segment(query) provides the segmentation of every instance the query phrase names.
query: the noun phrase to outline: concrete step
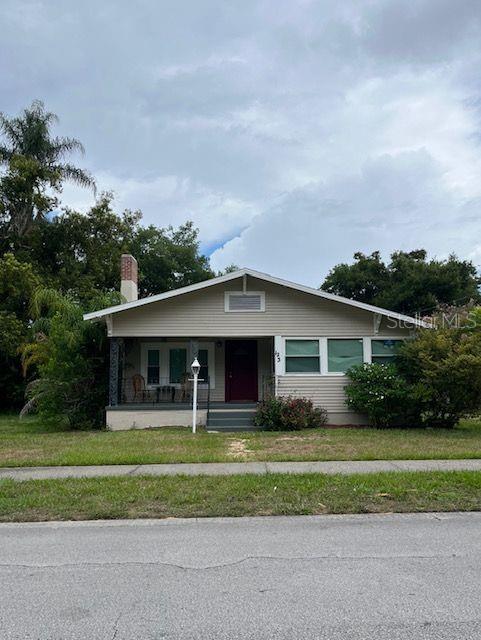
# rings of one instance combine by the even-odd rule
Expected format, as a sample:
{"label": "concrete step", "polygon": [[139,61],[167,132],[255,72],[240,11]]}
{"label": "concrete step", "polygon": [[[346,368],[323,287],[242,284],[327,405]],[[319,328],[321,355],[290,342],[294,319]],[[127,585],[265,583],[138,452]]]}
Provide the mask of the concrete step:
{"label": "concrete step", "polygon": [[234,426],[244,427],[247,428],[255,425],[252,420],[233,419],[232,421],[210,419],[207,426],[210,428],[228,428]]}
{"label": "concrete step", "polygon": [[207,425],[207,430],[222,432],[232,432],[253,431],[258,429],[253,422],[254,417],[257,406],[256,404],[235,403],[216,407],[210,407],[209,417]]}
{"label": "concrete step", "polygon": [[249,418],[252,419],[255,414],[255,410],[249,410],[229,410],[231,411],[220,410],[210,411],[208,416],[223,419]]}
{"label": "concrete step", "polygon": [[249,410],[256,409],[258,405],[255,403],[210,403],[210,411],[216,411],[221,410],[219,411],[234,410],[238,409],[241,410]]}

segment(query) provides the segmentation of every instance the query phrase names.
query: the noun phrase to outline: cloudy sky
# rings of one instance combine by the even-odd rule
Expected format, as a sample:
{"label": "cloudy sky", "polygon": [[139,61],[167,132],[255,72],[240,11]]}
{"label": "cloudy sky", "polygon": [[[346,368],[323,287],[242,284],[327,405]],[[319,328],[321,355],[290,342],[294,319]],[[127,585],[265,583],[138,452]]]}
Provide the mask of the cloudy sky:
{"label": "cloudy sky", "polygon": [[[481,265],[481,3],[477,0],[175,0],[99,1],[3,0],[0,4],[0,110],[13,115],[37,97],[62,118],[58,132],[78,137],[86,147],[86,156],[77,163],[93,171],[101,190],[113,190],[118,208],[141,208],[145,221],[164,226],[192,219],[199,228],[203,248],[217,270],[234,263],[317,286],[331,266],[361,251],[427,248],[433,256],[445,257],[452,251]],[[93,203],[91,194],[69,187],[64,192],[64,202],[83,210]]]}

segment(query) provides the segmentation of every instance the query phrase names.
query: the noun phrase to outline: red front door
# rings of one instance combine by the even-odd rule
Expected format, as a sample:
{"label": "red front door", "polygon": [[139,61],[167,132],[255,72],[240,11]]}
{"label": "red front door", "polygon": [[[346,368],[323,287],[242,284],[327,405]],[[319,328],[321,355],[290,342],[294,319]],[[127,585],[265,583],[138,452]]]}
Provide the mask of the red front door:
{"label": "red front door", "polygon": [[256,402],[258,398],[257,353],[257,340],[227,340],[225,344],[226,398],[226,402]]}

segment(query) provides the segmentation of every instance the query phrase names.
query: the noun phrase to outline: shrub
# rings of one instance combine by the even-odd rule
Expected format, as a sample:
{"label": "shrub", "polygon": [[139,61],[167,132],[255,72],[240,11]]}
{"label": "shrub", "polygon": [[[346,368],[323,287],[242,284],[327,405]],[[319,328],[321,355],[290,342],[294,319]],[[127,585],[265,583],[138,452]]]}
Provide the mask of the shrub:
{"label": "shrub", "polygon": [[424,426],[449,428],[455,426],[462,417],[478,411],[481,406],[481,333],[478,327],[471,329],[466,327],[459,329],[421,330],[415,339],[407,342],[400,351],[398,358],[398,368],[404,379],[411,385],[413,402],[417,402]]}
{"label": "shrub", "polygon": [[399,373],[395,365],[391,364],[380,364],[374,363],[355,366],[348,370],[347,373],[350,383],[345,389],[348,407],[356,412],[364,414],[368,417],[371,426],[382,428],[394,426],[411,419],[416,415],[416,406],[413,400],[411,387]]}
{"label": "shrub", "polygon": [[327,422],[327,413],[325,409],[313,407],[312,401],[306,398],[282,397],[271,397],[259,405],[253,422],[258,426],[261,426],[268,430],[278,431],[289,430],[298,430],[310,428],[319,428]]}
{"label": "shrub", "polygon": [[[65,417],[71,429],[101,427],[103,423],[103,414],[108,385],[108,342],[105,328],[102,324],[84,322],[82,314],[83,309],[71,299],[52,290],[39,289],[34,296],[32,303],[33,314],[36,319],[33,325],[35,341],[26,345],[23,350],[22,358],[25,367],[36,365],[39,376],[27,387],[28,401],[21,413],[23,414],[33,410],[46,419],[60,416]],[[107,306],[112,297],[106,296],[92,303],[93,308]]]}

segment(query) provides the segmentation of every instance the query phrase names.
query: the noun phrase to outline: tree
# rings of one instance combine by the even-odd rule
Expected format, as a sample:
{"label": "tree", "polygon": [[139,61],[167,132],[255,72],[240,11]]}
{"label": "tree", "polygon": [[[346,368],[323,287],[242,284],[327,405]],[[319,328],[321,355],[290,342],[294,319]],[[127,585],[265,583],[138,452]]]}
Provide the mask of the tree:
{"label": "tree", "polygon": [[67,155],[76,151],[83,152],[83,147],[77,139],[66,137],[52,137],[51,130],[52,126],[58,119],[56,115],[46,111],[42,102],[34,101],[30,107],[26,108],[21,116],[10,118],[0,113],[0,130],[5,140],[0,145],[0,165],[5,166],[5,173],[0,180],[0,220],[10,238],[21,238],[28,234],[35,222],[44,218],[46,214],[57,206],[58,201],[54,194],[61,192],[63,183],[67,180],[84,187],[95,188],[95,182],[89,173],[64,160]]}
{"label": "tree", "polygon": [[6,254],[0,257],[0,387],[1,391],[0,408],[11,408],[20,406],[23,399],[25,384],[22,373],[19,350],[28,339],[31,319],[30,302],[34,292],[41,282],[30,264],[21,262],[11,254]]}
{"label": "tree", "polygon": [[411,315],[418,313],[422,315],[429,315],[441,305],[461,305],[471,300],[480,301],[478,287],[480,280],[472,262],[459,260],[454,254],[446,260],[427,260],[427,252],[421,249],[409,252],[398,251],[392,254],[390,263],[386,264],[381,260],[379,251],[368,255],[358,253],[354,254],[354,264],[339,264],[332,269],[321,286],[323,290],[360,301]]}
{"label": "tree", "polygon": [[119,291],[120,259],[122,253],[132,253],[139,261],[139,291],[142,296],[158,293],[213,277],[207,257],[200,255],[197,229],[189,222],[176,229],[169,227],[165,229],[152,226],[142,227],[140,212],[127,210],[119,215],[113,211],[111,194],[102,194],[94,206],[85,215],[68,209],[51,220],[40,221],[29,235],[28,242],[16,253],[24,260],[34,264],[47,286],[55,288],[82,301],[94,298],[100,292]]}
{"label": "tree", "polygon": [[152,225],[145,227],[138,226],[129,251],[138,259],[140,272],[139,283],[141,295],[150,295],[193,284],[214,277],[214,274],[210,267],[208,258],[199,252],[198,230],[194,227],[192,222],[188,221],[176,229],[170,226],[166,228],[158,228]]}

